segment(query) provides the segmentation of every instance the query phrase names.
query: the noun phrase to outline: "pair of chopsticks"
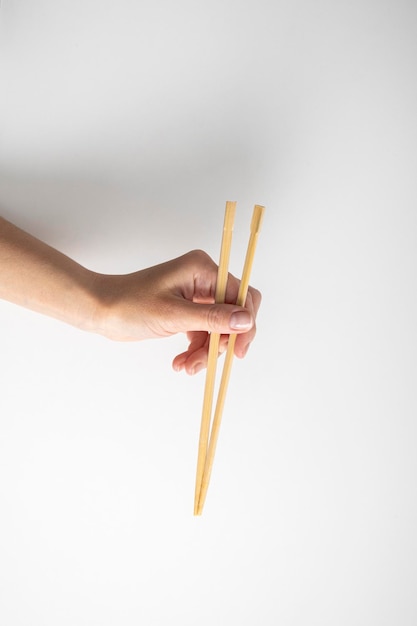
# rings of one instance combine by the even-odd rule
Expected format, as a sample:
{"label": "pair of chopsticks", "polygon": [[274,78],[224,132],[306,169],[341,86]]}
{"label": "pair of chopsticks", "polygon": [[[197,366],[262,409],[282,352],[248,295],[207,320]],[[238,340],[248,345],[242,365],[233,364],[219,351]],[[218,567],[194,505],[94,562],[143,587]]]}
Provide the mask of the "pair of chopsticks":
{"label": "pair of chopsticks", "polygon": [[[209,348],[198,451],[194,506],[194,515],[201,515],[202,513],[210,480],[225,400],[233,359],[237,334],[231,334],[228,343],[214,416],[211,425],[212,408],[220,338],[220,334],[210,333]],[[236,202],[227,201],[226,205],[215,297],[215,303],[224,303],[226,292],[231,245],[236,208]],[[250,228],[250,236],[236,304],[240,306],[245,305],[256,246],[265,209],[259,205],[255,205]]]}

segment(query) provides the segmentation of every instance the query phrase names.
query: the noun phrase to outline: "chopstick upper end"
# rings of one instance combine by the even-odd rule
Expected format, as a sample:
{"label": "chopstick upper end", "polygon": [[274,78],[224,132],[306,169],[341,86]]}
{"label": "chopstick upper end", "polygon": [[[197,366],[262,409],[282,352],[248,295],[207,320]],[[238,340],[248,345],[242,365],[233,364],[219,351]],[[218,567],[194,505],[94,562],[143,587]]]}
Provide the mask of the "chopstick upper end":
{"label": "chopstick upper end", "polygon": [[226,206],[224,220],[224,230],[229,231],[233,231],[236,209],[237,201],[227,201]]}
{"label": "chopstick upper end", "polygon": [[251,224],[251,232],[255,233],[256,234],[260,232],[265,211],[265,207],[260,205],[255,205]]}

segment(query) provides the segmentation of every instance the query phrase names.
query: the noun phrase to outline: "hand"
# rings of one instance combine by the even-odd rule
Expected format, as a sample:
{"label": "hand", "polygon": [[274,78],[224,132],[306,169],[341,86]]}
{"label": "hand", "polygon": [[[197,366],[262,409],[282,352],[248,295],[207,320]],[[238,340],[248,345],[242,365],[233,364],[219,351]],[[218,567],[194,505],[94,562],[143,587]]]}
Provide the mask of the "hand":
{"label": "hand", "polygon": [[195,374],[207,365],[209,332],[221,333],[219,351],[223,352],[227,347],[229,334],[234,333],[238,334],[235,346],[235,356],[244,357],[256,332],[255,321],[261,300],[261,293],[250,286],[245,307],[236,306],[236,302],[240,281],[229,273],[225,304],[215,304],[214,298],[218,267],[205,252],[197,250],[162,264],[130,274],[117,276],[96,274],[96,286],[101,304],[97,331],[114,340],[131,341],[169,336],[181,332],[187,333],[189,344],[188,349],[174,358],[173,367],[176,371],[184,370],[189,374]]}

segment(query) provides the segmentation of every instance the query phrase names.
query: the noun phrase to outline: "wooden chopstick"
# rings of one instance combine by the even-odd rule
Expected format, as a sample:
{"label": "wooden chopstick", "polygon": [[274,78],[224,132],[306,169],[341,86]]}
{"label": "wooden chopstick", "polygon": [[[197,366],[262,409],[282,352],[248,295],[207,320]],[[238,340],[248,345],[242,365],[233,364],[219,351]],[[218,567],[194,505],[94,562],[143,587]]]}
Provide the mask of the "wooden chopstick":
{"label": "wooden chopstick", "polygon": [[[219,390],[208,449],[206,456],[197,508],[196,515],[201,515],[202,513],[210,480],[221,422],[227,389],[229,381],[234,354],[234,348],[237,336],[236,334],[232,334],[229,339]],[[237,301],[237,303],[240,307],[245,305],[256,247],[265,209],[263,206],[255,205],[251,223],[250,236]]]}
{"label": "wooden chopstick", "polygon": [[[196,516],[200,493],[202,477],[205,463],[208,444],[211,419],[214,389],[218,356],[220,338],[220,334],[216,333],[210,333],[208,360],[204,394],[198,451],[195,491],[194,508],[194,514]],[[226,204],[223,231],[217,280],[216,284],[215,303],[223,303],[225,299],[231,246],[236,208],[236,202],[227,201]]]}

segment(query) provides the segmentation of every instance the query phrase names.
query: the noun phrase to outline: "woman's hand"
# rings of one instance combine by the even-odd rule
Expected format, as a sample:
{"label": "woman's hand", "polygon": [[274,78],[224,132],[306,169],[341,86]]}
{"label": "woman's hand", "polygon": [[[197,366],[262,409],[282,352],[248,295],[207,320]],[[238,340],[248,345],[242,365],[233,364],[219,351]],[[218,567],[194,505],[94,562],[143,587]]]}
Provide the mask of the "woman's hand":
{"label": "woman's hand", "polygon": [[171,261],[127,275],[96,275],[96,287],[100,305],[97,331],[114,340],[131,341],[170,336],[179,332],[187,333],[189,348],[174,359],[173,366],[176,371],[184,370],[191,375],[205,368],[207,361],[209,332],[221,333],[220,352],[226,350],[229,334],[238,333],[235,349],[236,357],[244,357],[256,332],[255,320],[261,300],[259,291],[249,287],[245,308],[235,305],[239,288],[240,280],[229,274],[225,304],[216,304],[214,299],[218,266],[204,251],[196,250]]}

